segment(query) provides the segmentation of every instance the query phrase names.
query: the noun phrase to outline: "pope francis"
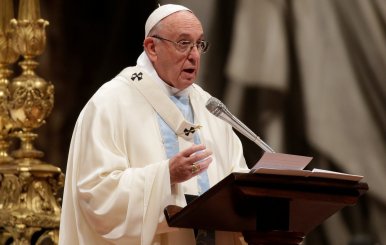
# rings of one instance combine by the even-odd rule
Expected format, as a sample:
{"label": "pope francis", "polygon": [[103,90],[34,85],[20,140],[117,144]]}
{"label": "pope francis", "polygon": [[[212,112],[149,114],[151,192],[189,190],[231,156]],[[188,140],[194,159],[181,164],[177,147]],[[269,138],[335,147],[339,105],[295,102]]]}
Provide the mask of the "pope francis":
{"label": "pope francis", "polygon": [[241,143],[229,125],[209,113],[205,107],[206,102],[211,96],[194,83],[199,69],[201,54],[207,51],[209,43],[205,41],[201,23],[189,8],[178,5],[168,4],[159,7],[148,18],[145,27],[144,52],[139,56],[136,66],[126,68],[112,80],[104,84],[87,103],[80,114],[73,133],[68,160],[62,210],[59,244],[65,245],[142,244],[172,244],[176,245],[203,244],[198,242],[200,236],[209,244],[239,244],[240,240],[236,233],[215,231],[196,235],[193,230],[167,227],[162,209],[171,204],[186,206],[185,194],[199,195],[234,171],[243,171],[247,169],[243,155]]}

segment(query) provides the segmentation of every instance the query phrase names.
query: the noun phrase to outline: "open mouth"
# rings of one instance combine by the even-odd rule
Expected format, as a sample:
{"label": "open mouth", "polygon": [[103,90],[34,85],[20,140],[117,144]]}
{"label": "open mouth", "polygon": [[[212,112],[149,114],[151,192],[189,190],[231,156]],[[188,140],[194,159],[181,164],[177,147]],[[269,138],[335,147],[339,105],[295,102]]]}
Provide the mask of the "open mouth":
{"label": "open mouth", "polygon": [[191,68],[193,69],[188,68],[190,69],[184,69],[183,71],[187,73],[192,74],[195,72],[195,69]]}

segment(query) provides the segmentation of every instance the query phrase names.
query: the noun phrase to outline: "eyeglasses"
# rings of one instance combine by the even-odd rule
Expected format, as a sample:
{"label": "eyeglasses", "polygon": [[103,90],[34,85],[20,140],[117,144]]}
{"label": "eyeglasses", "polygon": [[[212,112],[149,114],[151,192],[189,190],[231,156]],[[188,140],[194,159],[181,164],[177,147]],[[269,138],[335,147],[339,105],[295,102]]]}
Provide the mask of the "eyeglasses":
{"label": "eyeglasses", "polygon": [[190,42],[192,41],[182,40],[177,42],[155,35],[154,34],[153,38],[156,38],[160,40],[170,42],[174,44],[177,50],[184,53],[185,52],[189,50],[189,52],[194,48],[192,47],[196,47],[197,49],[201,54],[206,52],[208,50],[209,46],[209,42],[207,41],[201,40],[196,43]]}

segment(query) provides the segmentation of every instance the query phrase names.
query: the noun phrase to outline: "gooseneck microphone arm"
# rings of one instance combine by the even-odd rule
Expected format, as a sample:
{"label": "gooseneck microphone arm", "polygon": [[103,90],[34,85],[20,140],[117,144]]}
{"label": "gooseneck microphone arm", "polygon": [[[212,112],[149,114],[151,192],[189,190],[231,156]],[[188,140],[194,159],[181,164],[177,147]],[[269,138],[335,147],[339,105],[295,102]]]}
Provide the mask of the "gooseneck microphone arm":
{"label": "gooseneck microphone arm", "polygon": [[267,144],[258,136],[230,112],[224,104],[219,100],[216,98],[212,97],[207,101],[206,108],[214,115],[220,118],[228,123],[234,128],[249,139],[255,143],[262,149],[266,152],[274,153],[274,150]]}

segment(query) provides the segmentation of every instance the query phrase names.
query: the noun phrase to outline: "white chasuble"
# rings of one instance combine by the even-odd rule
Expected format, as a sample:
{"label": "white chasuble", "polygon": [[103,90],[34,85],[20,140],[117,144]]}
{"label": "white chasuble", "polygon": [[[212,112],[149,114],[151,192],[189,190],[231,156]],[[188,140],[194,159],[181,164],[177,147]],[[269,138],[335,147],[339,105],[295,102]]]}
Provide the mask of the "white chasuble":
{"label": "white chasuble", "polygon": [[[178,147],[179,151],[185,150],[194,144],[194,134],[198,134],[198,132],[201,127],[199,124],[194,124],[186,120],[186,119],[182,113],[175,104],[164,91],[160,90],[159,86],[153,82],[149,76],[148,78],[146,73],[142,73],[141,76],[144,79],[135,79],[132,83],[145,98],[154,109],[173,131],[175,134],[178,141]],[[181,184],[184,194],[198,195],[197,175]]]}
{"label": "white chasuble", "polygon": [[[121,72],[118,76],[106,83],[96,92],[83,109],[77,121],[72,138],[68,159],[60,229],[60,244],[135,244],[151,245],[160,244],[194,244],[194,236],[191,229],[180,229],[168,227],[163,214],[163,209],[168,205],[174,204],[180,206],[186,206],[184,191],[196,192],[196,181],[193,188],[188,182],[170,186],[169,161],[166,156],[157,119],[157,112],[133,84],[150,79],[142,75],[146,72],[137,67],[130,67]],[[211,96],[196,85],[192,85],[190,93],[191,102],[197,121],[202,127],[198,132],[202,143],[213,152],[213,161],[208,169],[208,175],[212,186],[234,171],[245,171],[246,167],[241,144],[229,125],[212,115],[206,110],[205,103]],[[237,244],[237,239],[230,232],[217,232],[216,244]]]}

